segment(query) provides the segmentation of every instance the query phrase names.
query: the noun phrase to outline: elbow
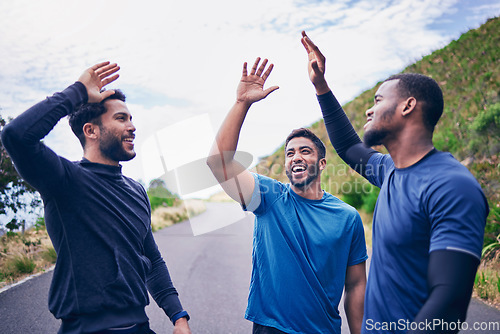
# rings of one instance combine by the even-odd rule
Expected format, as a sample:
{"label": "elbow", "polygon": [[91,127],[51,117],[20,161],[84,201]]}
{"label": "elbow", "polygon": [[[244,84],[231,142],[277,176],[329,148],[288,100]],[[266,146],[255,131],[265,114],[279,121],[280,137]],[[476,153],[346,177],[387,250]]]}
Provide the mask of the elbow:
{"label": "elbow", "polygon": [[17,142],[20,142],[20,136],[16,133],[15,129],[10,126],[10,124],[6,124],[0,133],[0,144],[9,152],[11,147]]}

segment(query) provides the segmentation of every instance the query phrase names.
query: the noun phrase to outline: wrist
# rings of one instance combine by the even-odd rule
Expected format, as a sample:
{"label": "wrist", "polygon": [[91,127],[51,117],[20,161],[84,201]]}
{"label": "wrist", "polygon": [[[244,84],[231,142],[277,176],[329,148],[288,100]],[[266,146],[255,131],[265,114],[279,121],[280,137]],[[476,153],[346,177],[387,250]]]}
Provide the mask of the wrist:
{"label": "wrist", "polygon": [[182,317],[178,319],[177,319],[174,324],[174,326],[186,326],[188,325],[188,321],[187,317]]}
{"label": "wrist", "polygon": [[320,81],[322,82],[314,83],[313,82],[316,92],[317,95],[322,95],[329,92],[330,90],[330,89],[326,81]]}

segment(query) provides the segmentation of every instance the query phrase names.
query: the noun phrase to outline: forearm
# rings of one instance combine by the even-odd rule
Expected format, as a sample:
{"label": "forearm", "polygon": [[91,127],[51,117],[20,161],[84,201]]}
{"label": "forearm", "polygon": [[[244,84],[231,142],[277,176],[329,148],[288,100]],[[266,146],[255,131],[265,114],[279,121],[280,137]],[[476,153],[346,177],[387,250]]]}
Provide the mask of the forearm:
{"label": "forearm", "polygon": [[364,303],[365,285],[361,284],[355,286],[345,290],[345,294],[344,307],[346,314],[351,334],[359,334],[361,331],[363,317],[364,311]]}
{"label": "forearm", "polygon": [[247,113],[250,107],[250,104],[241,102],[236,102],[233,106],[223,122],[217,134],[216,138],[209,155],[207,162],[219,182],[223,182],[235,176],[236,175],[231,175],[231,168],[226,168],[235,163],[234,156],[238,144],[240,132]]}
{"label": "forearm", "polygon": [[147,278],[147,287],[156,303],[163,309],[165,313],[174,324],[180,317],[189,317],[183,309],[178,296],[178,293],[172,282],[168,269],[154,240],[152,233],[150,231],[144,243],[145,254],[151,262],[152,268]]}
{"label": "forearm", "polygon": [[370,156],[377,151],[365,146],[360,139],[344,111],[335,97],[332,92],[328,90],[325,94],[317,96],[322,112],[325,124],[330,140],[338,155],[348,164],[359,173],[364,176],[364,170]]}
{"label": "forearm", "polygon": [[[41,141],[63,117],[73,111],[76,106],[86,101],[87,97],[85,87],[80,83],[75,83],[60,93],[57,93],[32,107],[17,117],[5,126],[2,132],[2,142],[7,151],[15,164],[17,169],[23,178],[39,190],[54,181],[49,179],[56,177],[60,171],[59,157],[44,145]],[[37,168],[33,168],[36,164]]]}
{"label": "forearm", "polygon": [[[413,321],[418,324],[433,323],[433,319],[441,320],[449,324],[452,323],[457,324],[466,320],[465,319],[472,292],[474,280],[479,260],[471,255],[462,252],[454,251],[442,250],[432,252],[430,256],[428,274],[429,296],[425,303]],[[447,331],[439,326],[430,329],[424,325],[416,326],[418,330],[410,331],[407,333],[457,333],[460,326],[448,326],[457,329]]]}

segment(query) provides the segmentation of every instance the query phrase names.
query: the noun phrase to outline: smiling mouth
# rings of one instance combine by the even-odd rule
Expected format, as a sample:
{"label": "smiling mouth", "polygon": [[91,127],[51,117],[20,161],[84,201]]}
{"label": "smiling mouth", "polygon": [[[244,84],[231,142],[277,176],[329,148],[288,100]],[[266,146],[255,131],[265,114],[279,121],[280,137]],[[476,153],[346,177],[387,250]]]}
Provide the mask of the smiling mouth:
{"label": "smiling mouth", "polygon": [[292,166],[291,170],[293,174],[300,174],[304,173],[307,169],[306,166],[302,165],[294,165],[296,166]]}
{"label": "smiling mouth", "polygon": [[368,118],[366,123],[365,124],[363,128],[364,128],[365,130],[368,125],[372,120],[371,118]]}

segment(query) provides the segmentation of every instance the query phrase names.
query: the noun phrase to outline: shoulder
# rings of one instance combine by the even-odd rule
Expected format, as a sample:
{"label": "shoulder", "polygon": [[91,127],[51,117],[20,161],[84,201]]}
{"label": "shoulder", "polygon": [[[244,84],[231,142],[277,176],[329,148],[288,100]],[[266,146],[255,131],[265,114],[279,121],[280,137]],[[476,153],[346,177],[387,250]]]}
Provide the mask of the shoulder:
{"label": "shoulder", "polygon": [[361,219],[359,213],[355,208],[329,193],[325,192],[324,200],[324,204],[327,208],[331,210],[333,215],[340,218],[340,217],[347,222],[354,224],[361,224]]}

